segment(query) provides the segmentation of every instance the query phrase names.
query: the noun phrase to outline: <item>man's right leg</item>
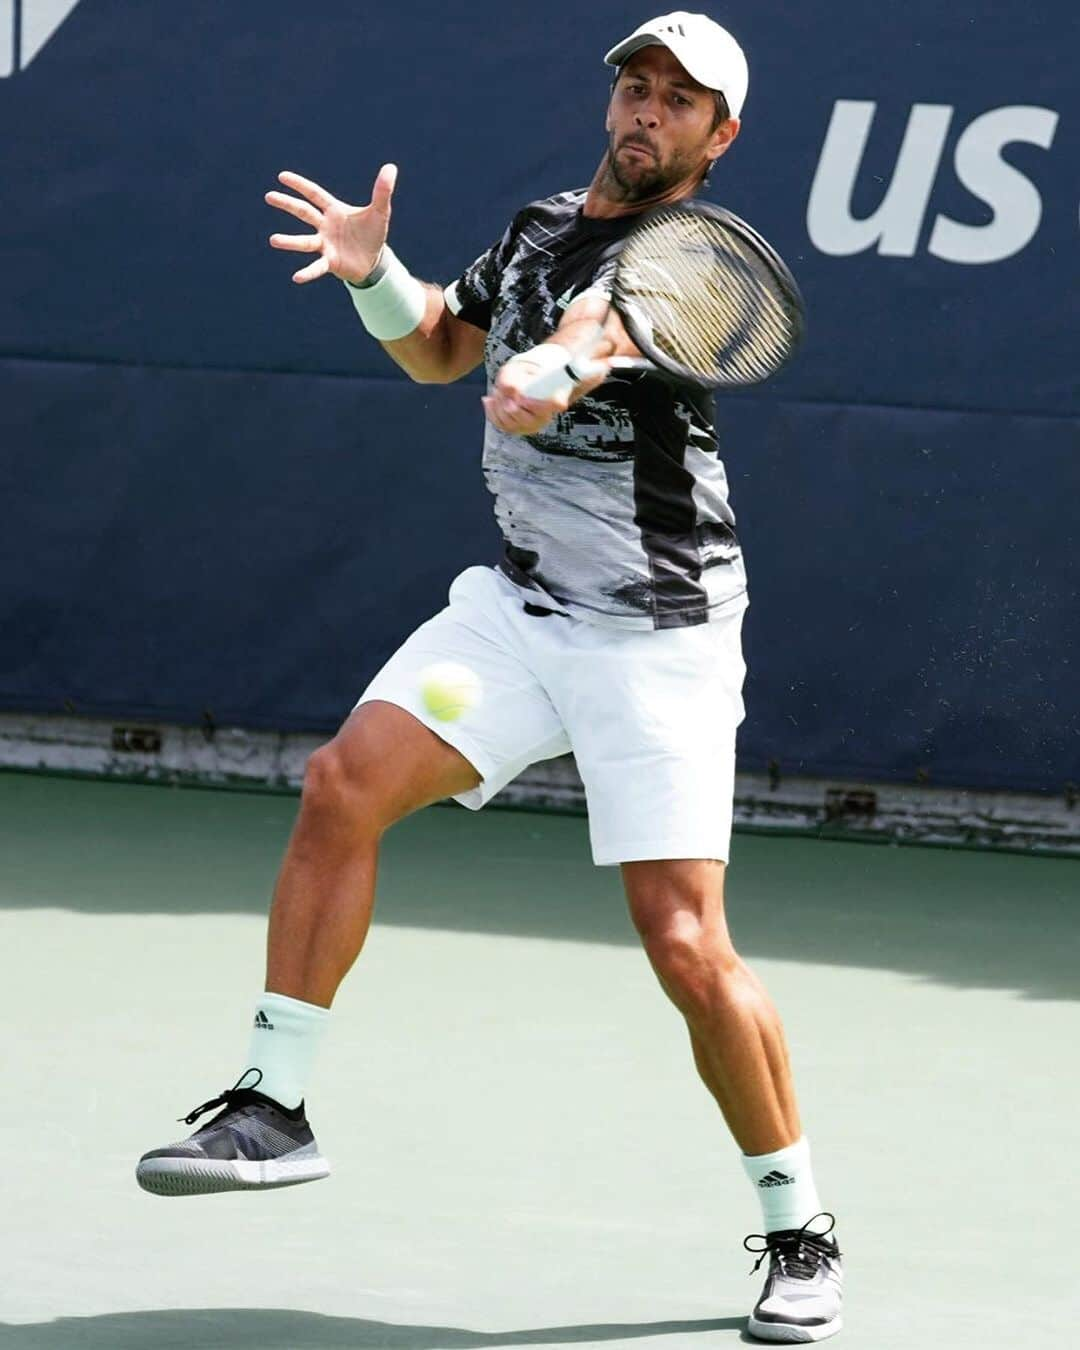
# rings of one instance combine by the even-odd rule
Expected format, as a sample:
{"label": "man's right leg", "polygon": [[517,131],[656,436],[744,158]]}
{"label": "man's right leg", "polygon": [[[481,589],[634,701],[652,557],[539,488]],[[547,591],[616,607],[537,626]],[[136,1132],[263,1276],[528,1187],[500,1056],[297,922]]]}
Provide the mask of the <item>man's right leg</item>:
{"label": "man's right leg", "polygon": [[335,739],[312,755],[306,771],[300,810],[279,875],[270,916],[266,990],[327,1008],[364,944],[373,913],[377,854],[381,835],[392,824],[421,807],[474,788],[481,780],[473,766],[458,752],[404,710],[386,702],[364,703],[351,715]]}
{"label": "man's right leg", "polygon": [[372,917],[379,840],[389,825],[427,804],[476,788],[481,778],[469,761],[406,711],[388,702],[368,702],[354,711],[333,741],[313,754],[307,767],[299,813],[279,875],[270,916],[266,990],[256,1015],[248,1066],[234,1087],[186,1116],[189,1125],[213,1106],[224,1108],[189,1139],[145,1154],[135,1170],[140,1186],[158,1195],[179,1195],[291,1185],[329,1175],[303,1111],[303,1085],[328,1008],[339,985],[362,948]]}

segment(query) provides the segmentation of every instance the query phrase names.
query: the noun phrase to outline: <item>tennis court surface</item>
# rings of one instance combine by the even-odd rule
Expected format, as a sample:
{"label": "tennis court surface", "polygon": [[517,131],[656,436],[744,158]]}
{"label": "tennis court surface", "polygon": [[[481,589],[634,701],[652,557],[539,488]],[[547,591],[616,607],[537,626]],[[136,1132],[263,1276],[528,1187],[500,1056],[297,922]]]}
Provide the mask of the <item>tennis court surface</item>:
{"label": "tennis court surface", "polygon": [[[708,1347],[736,1344],[761,1282],[741,1239],[760,1230],[760,1213],[719,1115],[695,1077],[681,1021],[658,990],[625,914],[617,870],[592,868],[583,819],[437,807],[396,827],[386,839],[375,928],[336,1004],[308,1100],[313,1126],[335,1170],[329,1181],[265,1194],[162,1200],[139,1191],[132,1170],[141,1151],[189,1132],[175,1119],[234,1081],[247,1043],[250,1008],[261,985],[266,902],[297,804],[292,798],[0,774],[0,929],[8,996],[1,1344],[5,1350],[468,1348],[513,1346]],[[860,1350],[1013,1350],[1075,1344],[1080,1314],[1076,1261],[1076,1047],[1080,1040],[1080,865],[1068,860],[737,835],[729,878],[728,913],[736,944],[766,982],[784,1017],[821,1198],[836,1213],[847,1278],[846,1329],[834,1344]]]}

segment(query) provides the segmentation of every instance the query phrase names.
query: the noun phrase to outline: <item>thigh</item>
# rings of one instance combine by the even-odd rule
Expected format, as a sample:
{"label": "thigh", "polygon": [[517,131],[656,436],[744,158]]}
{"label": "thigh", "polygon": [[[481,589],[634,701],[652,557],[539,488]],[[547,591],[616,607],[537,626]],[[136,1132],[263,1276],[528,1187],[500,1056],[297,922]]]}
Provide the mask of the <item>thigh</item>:
{"label": "thigh", "polygon": [[[357,713],[378,703],[393,705],[465,760],[475,771],[477,782],[448,794],[472,810],[482,806],[523,769],[535,761],[565,753],[570,747],[560,718],[515,635],[500,582],[491,568],[470,568],[452,584],[447,608],[416,630],[373,679],[357,704]],[[441,720],[426,707],[421,691],[422,673],[427,666],[447,661],[467,667],[479,679],[480,699],[454,720]]]}
{"label": "thigh", "polygon": [[741,612],[695,628],[595,637],[598,649],[581,671],[570,714],[564,712],[587,795],[594,860],[601,865],[649,860],[702,859],[726,862],[729,856],[734,788],[736,730],[744,715],[741,692],[744,672],[740,638]]}
{"label": "thigh", "polygon": [[330,744],[338,768],[348,781],[363,789],[380,826],[386,827],[423,807],[476,789],[481,781],[480,774],[466,757],[405,710],[389,702],[369,701],[355,708]]}

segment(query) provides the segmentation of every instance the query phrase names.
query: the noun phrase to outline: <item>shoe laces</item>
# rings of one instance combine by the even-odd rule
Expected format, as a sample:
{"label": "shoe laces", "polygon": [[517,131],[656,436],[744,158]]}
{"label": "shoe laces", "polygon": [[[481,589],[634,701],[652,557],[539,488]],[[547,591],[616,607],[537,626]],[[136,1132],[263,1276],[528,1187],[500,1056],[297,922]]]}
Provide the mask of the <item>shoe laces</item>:
{"label": "shoe laces", "polygon": [[[827,1240],[827,1236],[835,1227],[835,1216],[826,1211],[812,1217],[800,1229],[780,1230],[765,1234],[753,1234],[744,1239],[744,1247],[751,1252],[760,1254],[750,1273],[756,1273],[767,1254],[774,1256],[784,1277],[801,1280],[810,1280],[816,1277],[823,1258],[836,1258],[842,1254],[836,1244]],[[830,1218],[830,1226],[823,1233],[807,1232],[810,1223],[820,1217]],[[765,1245],[761,1248],[750,1246],[752,1239],[761,1239]]]}
{"label": "shoe laces", "polygon": [[[198,1106],[183,1118],[179,1118],[182,1123],[193,1125],[203,1115],[220,1106],[231,1108],[247,1103],[247,1094],[254,1090],[263,1079],[262,1071],[257,1068],[250,1068],[244,1071],[232,1088],[226,1090],[220,1095]],[[241,1086],[246,1078],[253,1073],[258,1075],[254,1082]]]}

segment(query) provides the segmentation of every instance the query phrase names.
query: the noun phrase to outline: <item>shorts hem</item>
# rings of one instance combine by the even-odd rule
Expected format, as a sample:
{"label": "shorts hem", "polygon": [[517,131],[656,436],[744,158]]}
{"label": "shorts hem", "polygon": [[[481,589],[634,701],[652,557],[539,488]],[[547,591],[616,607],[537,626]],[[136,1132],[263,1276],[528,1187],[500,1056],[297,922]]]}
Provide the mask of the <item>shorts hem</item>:
{"label": "shorts hem", "polygon": [[608,866],[637,861],[667,861],[683,859],[722,861],[725,865],[729,862],[730,836],[722,849],[718,849],[715,840],[703,847],[700,839],[689,840],[677,839],[607,843],[600,845],[594,844],[592,848],[594,865]]}

